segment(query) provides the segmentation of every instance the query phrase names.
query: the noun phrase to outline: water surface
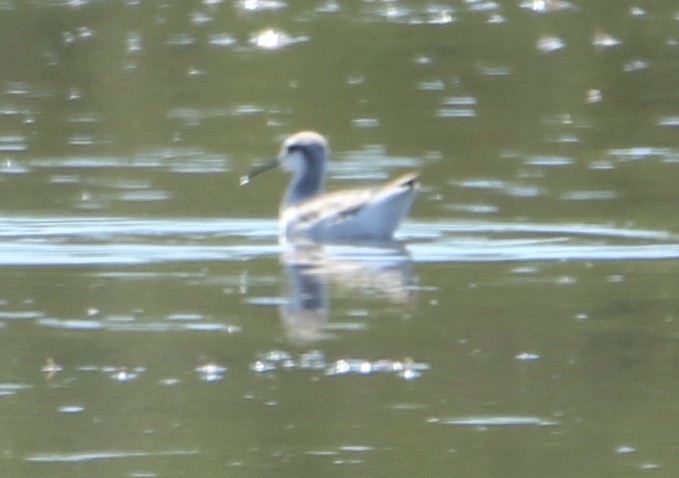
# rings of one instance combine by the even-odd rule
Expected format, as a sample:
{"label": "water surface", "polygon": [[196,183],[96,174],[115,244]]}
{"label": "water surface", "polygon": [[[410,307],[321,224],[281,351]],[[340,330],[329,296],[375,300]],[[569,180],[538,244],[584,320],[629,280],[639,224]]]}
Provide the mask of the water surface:
{"label": "water surface", "polygon": [[[676,212],[679,155],[677,98],[679,11],[674,2],[580,1],[238,1],[68,1],[0,2],[0,256],[0,418],[0,469],[13,476],[317,476],[587,476],[676,474],[677,339],[679,228]],[[367,186],[412,168],[422,172],[422,186],[410,218],[390,246],[360,245],[294,251],[277,245],[275,217],[287,177],[273,172],[240,189],[237,179],[254,164],[271,158],[286,135],[304,127],[327,134],[334,154],[328,181],[333,188]]]}

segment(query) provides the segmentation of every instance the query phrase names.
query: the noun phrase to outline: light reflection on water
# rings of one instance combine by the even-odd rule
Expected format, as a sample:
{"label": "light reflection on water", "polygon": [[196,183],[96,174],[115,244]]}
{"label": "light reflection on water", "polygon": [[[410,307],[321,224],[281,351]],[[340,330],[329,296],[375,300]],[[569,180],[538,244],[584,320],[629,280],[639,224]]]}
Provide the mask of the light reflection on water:
{"label": "light reflection on water", "polygon": [[[278,227],[273,220],[236,219],[176,220],[93,217],[89,218],[68,217],[0,218],[0,237],[6,238],[0,245],[0,265],[115,265],[181,262],[243,261],[276,255],[283,251],[275,242]],[[524,262],[577,260],[608,261],[675,259],[679,257],[679,240],[670,232],[609,227],[605,225],[587,224],[563,225],[515,223],[470,222],[458,221],[454,223],[407,223],[399,233],[398,239],[406,244],[414,263],[440,263],[518,261]],[[334,252],[341,254],[343,248],[335,245]],[[358,251],[346,246],[352,255]],[[360,260],[371,260],[369,254]]]}
{"label": "light reflection on water", "polygon": [[46,453],[31,455],[26,457],[26,461],[32,463],[82,463],[91,461],[95,461],[115,459],[124,459],[146,457],[188,456],[197,455],[199,451],[193,450],[170,450],[166,451],[155,452],[135,451],[107,451],[79,453]]}

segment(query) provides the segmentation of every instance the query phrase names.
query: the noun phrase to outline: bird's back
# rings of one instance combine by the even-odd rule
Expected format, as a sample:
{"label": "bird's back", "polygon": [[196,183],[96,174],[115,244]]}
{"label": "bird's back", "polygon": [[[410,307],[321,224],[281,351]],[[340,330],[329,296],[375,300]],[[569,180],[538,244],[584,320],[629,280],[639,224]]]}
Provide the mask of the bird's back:
{"label": "bird's back", "polygon": [[354,189],[323,194],[281,211],[280,222],[280,231],[281,239],[290,242],[307,239],[319,242],[341,242],[355,240],[390,240],[402,220],[408,213],[416,193],[418,174],[413,172],[401,176],[376,189]]}

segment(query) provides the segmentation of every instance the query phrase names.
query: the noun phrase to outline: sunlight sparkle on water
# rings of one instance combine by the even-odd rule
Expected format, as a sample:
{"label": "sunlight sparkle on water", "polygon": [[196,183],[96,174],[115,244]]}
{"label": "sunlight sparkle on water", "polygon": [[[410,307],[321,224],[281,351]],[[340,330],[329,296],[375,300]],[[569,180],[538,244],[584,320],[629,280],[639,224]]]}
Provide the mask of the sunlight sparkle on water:
{"label": "sunlight sparkle on water", "polygon": [[260,50],[279,50],[295,44],[309,41],[309,38],[305,36],[294,37],[283,31],[274,29],[266,29],[253,34],[250,38],[249,43]]}
{"label": "sunlight sparkle on water", "polygon": [[548,427],[559,425],[557,421],[531,416],[474,416],[472,417],[448,418],[431,418],[427,420],[428,423],[459,426],[488,427],[503,426],[534,426],[541,427],[550,426]]}

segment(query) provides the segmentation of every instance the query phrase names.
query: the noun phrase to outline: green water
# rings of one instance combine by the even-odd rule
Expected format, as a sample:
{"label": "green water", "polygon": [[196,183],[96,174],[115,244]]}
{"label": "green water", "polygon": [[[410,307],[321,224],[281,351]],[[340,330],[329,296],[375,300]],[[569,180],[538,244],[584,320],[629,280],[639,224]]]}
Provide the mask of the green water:
{"label": "green water", "polygon": [[[125,1],[8,1],[0,1],[0,370],[0,470],[6,476],[387,476],[675,476],[677,468],[679,327],[677,323],[679,126],[679,10],[674,2],[362,1],[315,2]],[[237,179],[253,165],[274,156],[284,136],[301,129],[314,129],[328,136],[333,150],[330,188],[367,186],[413,168],[422,172],[422,187],[409,219],[397,236],[404,249],[319,251],[318,271],[310,275],[276,243],[276,213],[288,177],[272,172],[241,189]]]}

